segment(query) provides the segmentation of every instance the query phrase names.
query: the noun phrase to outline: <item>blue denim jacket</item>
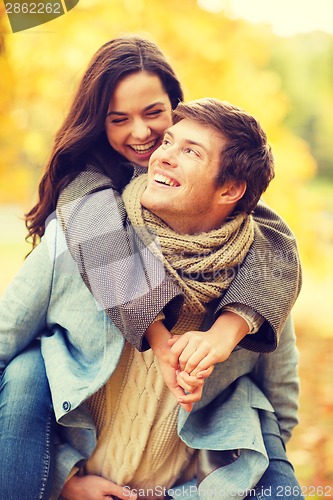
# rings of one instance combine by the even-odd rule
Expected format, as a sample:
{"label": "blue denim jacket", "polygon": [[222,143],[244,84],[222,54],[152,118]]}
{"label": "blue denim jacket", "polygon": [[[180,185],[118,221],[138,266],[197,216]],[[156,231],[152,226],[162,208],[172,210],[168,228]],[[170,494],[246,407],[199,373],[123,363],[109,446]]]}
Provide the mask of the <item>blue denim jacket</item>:
{"label": "blue denim jacket", "polygon": [[[35,338],[41,335],[41,346],[51,390],[56,418],[64,427],[66,442],[59,445],[56,478],[53,498],[58,498],[66,477],[74,465],[90,456],[96,442],[95,428],[85,402],[88,398],[107,382],[116,367],[124,345],[124,339],[121,333],[98,306],[93,297],[83,283],[75,263],[68,252],[63,234],[57,222],[54,218],[49,224],[41,243],[30,255],[0,301],[0,371]],[[228,466],[207,476],[200,485],[200,498],[209,498],[211,480],[216,488],[216,474],[220,474],[220,485],[224,488],[237,477],[237,488],[246,490],[256,484],[268,465],[268,461],[262,438],[257,409],[276,411],[284,441],[288,440],[297,421],[298,395],[297,353],[293,328],[290,318],[282,333],[279,347],[271,354],[260,354],[237,347],[226,362],[216,365],[215,369],[205,384],[203,397],[190,414],[180,410],[177,430],[181,438],[192,448],[215,450],[242,449],[241,459],[237,460],[236,476],[225,477]],[[250,469],[244,465],[243,461],[251,464]]]}

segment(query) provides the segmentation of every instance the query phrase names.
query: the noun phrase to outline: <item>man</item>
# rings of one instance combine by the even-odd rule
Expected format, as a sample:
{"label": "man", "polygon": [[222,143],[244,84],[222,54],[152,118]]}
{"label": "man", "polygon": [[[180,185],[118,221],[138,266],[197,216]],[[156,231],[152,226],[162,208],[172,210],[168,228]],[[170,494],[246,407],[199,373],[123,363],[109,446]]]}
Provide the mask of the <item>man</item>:
{"label": "man", "polygon": [[[187,314],[192,308],[191,319],[181,333],[200,327],[207,303],[223,295],[249,250],[254,238],[253,221],[250,215],[274,175],[274,160],[264,132],[256,120],[245,112],[227,103],[207,99],[188,105],[180,104],[174,114],[174,125],[166,131],[162,145],[151,157],[149,165],[148,184],[143,176],[131,183],[124,193],[123,198],[129,219],[142,237],[145,222],[147,226],[146,245],[151,240],[149,229],[160,238],[165,266],[188,299]],[[225,325],[225,315],[219,318],[209,336],[197,334],[195,339],[192,332],[187,333],[172,349],[173,365],[177,368],[178,358],[183,351],[181,363],[195,374],[199,373],[198,362],[201,370],[209,369],[214,363],[225,361],[235,347],[249,331],[248,323],[255,317],[255,323],[260,326],[264,319],[252,312],[252,318],[248,316],[249,312],[244,306],[243,315],[247,319],[239,330],[228,331]],[[150,327],[146,336],[155,353],[167,351],[166,336],[157,332],[155,328]],[[200,282],[205,282],[205,299],[198,299],[194,293],[190,294],[189,285],[194,284],[197,290]],[[185,353],[188,360],[191,348],[190,343],[195,345],[191,363],[184,359]],[[196,400],[192,397],[179,395],[183,402]],[[210,350],[207,344],[207,339],[216,341]],[[214,257],[214,269],[207,267]],[[200,350],[205,356],[205,363],[200,358]],[[186,259],[186,264],[183,269],[179,263]],[[140,202],[149,212],[140,210]],[[198,339],[207,345],[198,347]],[[227,221],[236,211],[237,217]],[[152,213],[160,218],[152,221]],[[191,276],[186,275],[190,265]],[[196,241],[191,251],[194,236]],[[186,389],[190,390],[187,379]],[[204,254],[210,255],[205,260]]]}
{"label": "man", "polygon": [[[273,176],[273,159],[263,131],[254,119],[236,107],[213,100],[204,100],[185,105],[180,104],[175,114],[175,124],[166,131],[162,145],[150,158],[148,181],[141,175],[126,188],[123,197],[128,217],[143,242],[159,257],[163,254],[166,268],[183,290],[186,299],[179,320],[172,332],[187,333],[176,342],[175,347],[188,338],[178,353],[185,368],[189,365],[204,370],[226,359],[224,344],[234,347],[242,337],[229,338],[229,332],[219,330],[217,321],[209,332],[204,332],[192,343],[193,333],[190,328],[199,328],[205,313],[205,305],[220,296],[230,283],[232,272],[245,256],[253,240],[253,230],[249,215]],[[164,484],[159,466],[167,470],[175,455],[181,456],[182,448],[175,450],[169,419],[163,420],[163,428],[168,430],[170,456],[163,452],[163,436],[151,423],[150,434],[144,440],[144,445],[135,435],[144,429],[135,426],[136,418],[141,422],[156,400],[155,413],[149,416],[153,423],[165,408],[172,414],[173,400],[166,400],[163,388],[154,386],[159,377],[152,367],[152,353],[137,353],[125,346],[126,363],[119,371],[119,366],[104,388],[90,400],[90,408],[96,420],[99,414],[108,413],[98,428],[99,439],[95,450],[85,466],[86,478],[71,478],[64,489],[65,496],[79,488],[80,482],[86,486],[89,475],[113,476],[118,484],[126,483],[126,473],[118,475],[113,470],[122,463],[122,469],[128,469],[127,462],[135,457],[118,450],[122,459],[117,465],[109,436],[115,440],[120,435],[129,448],[140,448],[143,453],[137,471],[132,473],[133,491],[142,491],[147,493],[150,488],[143,478],[148,471],[141,464],[148,461],[150,477],[160,473],[160,482]],[[242,467],[250,467],[251,459],[243,461],[247,451],[243,449],[220,454],[228,465],[239,462],[238,472],[224,480],[216,479],[216,487],[225,487],[223,494],[243,498],[253,479],[244,483],[240,477]],[[205,405],[221,395],[221,373],[215,373],[208,383],[201,403],[210,416],[212,429],[219,427],[217,415]],[[119,407],[116,414],[107,412],[106,408],[115,408],[116,403],[112,400],[114,391],[128,411],[127,419],[133,423],[130,428],[119,420]],[[147,336],[154,350],[158,355],[163,343],[167,352],[167,336],[161,337],[155,330]],[[241,378],[232,392],[239,406],[242,398],[238,395],[253,391],[247,380]],[[252,411],[248,413],[244,403],[243,412],[250,420],[244,420],[245,433],[255,428]],[[192,272],[198,271],[195,265],[199,259],[201,266],[201,275],[194,280],[187,276],[187,266],[191,265]],[[202,430],[198,427],[200,404],[188,419],[193,421],[199,436]],[[223,470],[218,459],[202,475],[207,478],[215,470]],[[254,460],[258,480],[262,473],[260,451]],[[151,452],[154,457],[152,443],[160,443],[159,458],[147,458]],[[212,498],[212,491],[202,485],[200,495],[204,498]],[[143,371],[145,386],[154,387],[150,395],[138,381]],[[191,244],[198,239],[203,255],[195,255],[196,245],[192,251]],[[185,373],[179,383],[187,388],[191,378]],[[188,255],[182,258],[186,265],[179,267],[179,252],[184,252],[184,247]],[[183,397],[183,401],[194,401],[199,399],[197,394]],[[214,269],[207,267],[213,255],[215,259]],[[232,412],[235,408],[231,401],[224,405]],[[229,425],[222,412],[220,416],[222,425]],[[200,281],[211,282],[204,287],[204,291],[200,290]],[[158,243],[152,246],[152,234],[156,235]],[[191,281],[195,283],[195,291],[189,291]],[[267,384],[273,374],[265,374]],[[248,442],[244,447],[256,452]],[[264,429],[269,418],[266,414],[263,424]],[[234,413],[231,418],[234,425],[237,417]],[[220,474],[228,476],[228,467]],[[119,394],[119,381],[124,384]],[[105,464],[111,460],[109,471]],[[186,443],[186,432],[181,435]],[[214,248],[213,241],[220,240]],[[262,399],[263,409],[268,409]]]}
{"label": "man", "polygon": [[[4,321],[10,323],[15,316],[13,330],[20,340],[12,340],[13,351],[18,348],[15,342],[28,343],[44,325],[51,332],[42,338],[42,350],[49,379],[57,420],[65,427],[67,443],[61,446],[57,473],[60,483],[56,484],[54,495],[57,496],[69,471],[77,464],[83,477],[76,475],[68,480],[62,493],[65,498],[100,498],[113,495],[123,498],[129,497],[129,489],[121,490],[128,475],[131,488],[147,492],[153,490],[152,498],[160,496],[159,486],[174,487],[173,497],[181,498],[176,490],[182,481],[198,479],[200,498],[220,498],[222,485],[223,498],[245,498],[250,483],[262,488],[268,483],[258,482],[269,463],[261,433],[263,432],[270,463],[265,475],[270,485],[282,484],[274,469],[274,461],[285,469],[290,484],[298,486],[284,455],[272,456],[269,440],[272,407],[259,388],[267,395],[274,407],[286,440],[296,422],[298,380],[296,371],[297,363],[293,331],[289,323],[283,333],[278,349],[269,356],[237,348],[225,363],[219,363],[205,385],[201,400],[191,413],[178,412],[173,397],[169,397],[151,351],[140,353],[131,348],[103,311],[96,309],[95,301],[83,285],[76,267],[67,254],[63,236],[56,221],[49,223],[45,239],[32,254],[4,302],[10,303],[10,294],[17,292],[17,282],[25,299],[17,311],[4,309]],[[201,229],[193,220],[193,210],[202,210],[198,215],[205,233],[219,231],[219,222],[230,216],[245,192],[244,182],[230,178],[217,187],[206,174],[206,167],[217,173],[219,158],[223,159],[228,141],[223,133],[217,132],[216,126],[201,124],[196,117],[191,128],[188,117],[181,120],[168,130],[161,152],[163,165],[168,164],[177,174],[153,173],[142,201],[146,206],[151,205],[161,220],[164,213],[169,228],[175,222],[178,234],[194,232],[193,241]],[[167,190],[173,188],[172,203],[182,192],[190,197],[195,193],[190,185],[198,170],[209,198],[203,197],[199,208],[190,208],[198,199],[182,200],[176,204],[177,216],[172,217],[173,205],[168,202]],[[251,240],[250,222],[245,214],[237,223],[246,230],[241,232],[248,245]],[[202,109],[216,107],[218,112],[223,112],[223,104],[215,102],[202,102]],[[36,290],[34,285],[40,268],[44,270],[43,277]],[[159,201],[154,189],[164,189],[166,193]],[[189,491],[198,499],[197,489],[181,492],[186,499]],[[280,392],[281,382],[288,385],[288,391]],[[211,455],[194,450],[216,450]],[[181,160],[174,162],[175,150]],[[95,425],[100,436],[96,443]],[[159,224],[154,216],[153,225]],[[186,362],[191,362],[192,352]],[[282,450],[281,438],[277,436]]]}

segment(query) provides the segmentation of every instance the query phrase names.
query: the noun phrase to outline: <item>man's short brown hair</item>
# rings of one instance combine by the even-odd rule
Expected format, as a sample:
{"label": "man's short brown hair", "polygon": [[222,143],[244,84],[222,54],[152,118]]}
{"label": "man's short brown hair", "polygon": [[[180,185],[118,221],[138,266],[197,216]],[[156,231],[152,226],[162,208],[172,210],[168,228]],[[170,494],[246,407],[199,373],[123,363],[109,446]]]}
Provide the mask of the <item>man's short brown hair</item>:
{"label": "man's short brown hair", "polygon": [[173,114],[173,120],[175,124],[185,118],[195,120],[216,130],[227,139],[227,145],[222,149],[220,169],[215,182],[220,186],[229,181],[246,182],[246,190],[243,196],[237,203],[237,210],[251,213],[257,204],[262,194],[266,189],[274,176],[274,158],[265,133],[258,121],[252,115],[228,102],[212,98],[205,98],[185,103],[179,103]]}

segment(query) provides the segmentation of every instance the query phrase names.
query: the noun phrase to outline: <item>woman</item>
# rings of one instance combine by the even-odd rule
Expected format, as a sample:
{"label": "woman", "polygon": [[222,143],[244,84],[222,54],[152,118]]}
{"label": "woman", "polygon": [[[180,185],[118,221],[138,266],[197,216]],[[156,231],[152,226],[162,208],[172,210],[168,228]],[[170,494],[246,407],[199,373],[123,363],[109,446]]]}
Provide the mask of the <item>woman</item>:
{"label": "woman", "polygon": [[[145,65],[150,65],[147,69],[158,77],[160,87],[164,86],[167,91],[167,109],[160,111],[160,104],[156,104],[153,109],[143,110],[145,118],[152,123],[154,146],[150,148],[149,155],[136,152],[129,148],[126,154],[129,160],[146,166],[151,152],[158,147],[163,130],[171,123],[171,108],[184,98],[180,85],[172,69],[158,48],[153,43],[137,38],[118,38],[104,45],[95,56],[82,80],[66,120],[57,135],[44,176],[39,187],[40,201],[27,216],[27,225],[34,244],[44,232],[46,219],[55,210],[58,197],[63,187],[78,176],[90,161],[97,166],[100,172],[112,174],[112,181],[117,194],[133,175],[133,166],[128,162],[110,146],[105,133],[104,124],[111,94],[116,84],[127,72],[131,72],[131,64],[141,67],[140,52],[145,55]],[[2,377],[2,393],[1,430],[10,425],[13,434],[3,432],[1,436],[1,480],[3,496],[16,498],[49,498],[49,487],[52,482],[53,457],[51,444],[53,440],[52,409],[47,380],[44,373],[44,364],[38,349],[32,349],[13,361]],[[38,389],[34,394],[34,402],[23,404],[22,394],[29,398],[27,390],[32,385]],[[180,293],[169,285],[170,290],[167,296],[161,300],[159,310],[163,308],[165,302]],[[14,440],[21,443],[19,456],[12,444]],[[31,413],[31,408],[38,408],[38,420]],[[38,384],[31,383],[31,376],[37,376]],[[124,57],[130,67],[125,68]],[[22,412],[23,408],[27,410],[25,416]],[[38,321],[36,321],[36,333],[38,330]],[[35,372],[37,365],[40,373]],[[27,428],[32,429],[28,435]],[[144,161],[139,160],[144,155]]]}
{"label": "woman", "polygon": [[[122,157],[142,167],[146,167],[150,153],[158,147],[162,133],[171,122],[171,110],[183,96],[178,82],[172,70],[154,44],[135,37],[128,37],[114,40],[103,46],[93,59],[84,76],[65,123],[58,133],[47,169],[40,186],[40,201],[27,216],[27,224],[34,241],[44,233],[46,219],[55,209],[59,195],[66,186],[60,207],[64,226],[78,227],[79,233],[74,243],[67,230],[67,237],[74,256],[78,240],[82,251],[82,241],[87,239],[86,227],[77,224],[86,213],[77,209],[83,207],[82,197],[96,193],[99,207],[95,206],[95,198],[89,198],[95,208],[105,211],[109,199],[99,204],[100,199],[111,189],[118,208],[122,210],[121,200],[119,194],[133,173],[133,167],[124,161]],[[4,423],[11,421],[14,434],[9,439],[2,437],[1,452],[5,457],[1,463],[3,492],[9,491],[8,497],[48,498],[49,492],[47,478],[48,471],[52,466],[49,443],[52,437],[50,430],[50,401],[47,397],[47,383],[41,372],[38,377],[40,397],[32,407],[24,414],[26,408],[21,405],[19,385],[24,379],[20,376],[15,381],[15,374],[23,365],[26,371],[24,375],[26,384],[23,390],[27,394],[26,386],[36,381],[32,366],[42,366],[38,349],[32,349],[23,353],[24,360],[18,356],[8,367],[2,378],[2,399],[9,412],[5,417]],[[135,297],[130,307],[128,317],[132,318],[135,310],[139,321],[139,334],[133,332],[126,317],[119,315],[119,304],[104,307],[130,341],[139,348],[144,342],[143,334],[151,322],[163,308],[167,319],[172,325],[179,295],[179,291],[167,276],[158,284],[163,294],[153,293],[153,300],[148,295]],[[108,116],[109,107],[117,87],[124,78],[145,70],[153,79],[158,91],[157,99],[151,101],[145,106],[133,104],[133,109],[124,114],[122,109]],[[244,345],[252,349],[269,351],[275,348],[277,334],[282,323],[275,313],[271,317],[266,305],[257,308],[257,285],[253,303],[254,307],[267,316],[267,320],[255,339],[244,340]],[[40,448],[34,450],[35,459],[31,460],[31,450],[26,440],[26,431],[22,431],[20,436],[15,434],[20,432],[21,424],[18,419],[27,422],[34,419],[32,412],[35,408],[48,425],[37,424],[33,434],[33,443],[42,443]],[[136,125],[134,142],[128,142],[127,137],[114,133],[128,120]],[[86,283],[92,288],[87,256],[91,248],[88,244],[86,257],[79,264]],[[272,216],[265,208],[258,216],[262,224],[256,235],[269,232],[267,220],[263,220],[265,216]],[[298,286],[293,287],[294,279],[289,279],[284,292],[290,292],[288,311],[294,300]],[[17,345],[7,346],[3,366],[18,352]],[[224,305],[234,304],[239,295],[232,292],[232,288],[229,297],[225,296],[217,311]],[[291,233],[286,231],[287,255],[295,255]],[[14,439],[22,439],[20,462],[11,445]],[[281,239],[281,222],[273,215],[272,230]],[[35,317],[35,334],[45,325],[44,318]],[[19,387],[16,408],[11,400],[12,387]],[[36,483],[32,484],[28,464],[34,472],[40,467]],[[94,234],[102,242],[106,232],[98,229]],[[109,300],[106,295],[98,296],[99,302],[108,305]],[[27,474],[26,485],[19,472],[24,470]],[[98,212],[93,221],[103,222]],[[45,413],[40,413],[38,404],[44,405]],[[145,311],[152,311],[150,316],[142,313],[142,303]],[[25,345],[33,338],[30,332]],[[140,130],[143,124],[149,123],[145,130]],[[70,206],[67,218],[63,215]],[[245,305],[250,301],[247,293]],[[26,346],[21,343],[20,351]],[[93,239],[93,249],[97,239]]]}

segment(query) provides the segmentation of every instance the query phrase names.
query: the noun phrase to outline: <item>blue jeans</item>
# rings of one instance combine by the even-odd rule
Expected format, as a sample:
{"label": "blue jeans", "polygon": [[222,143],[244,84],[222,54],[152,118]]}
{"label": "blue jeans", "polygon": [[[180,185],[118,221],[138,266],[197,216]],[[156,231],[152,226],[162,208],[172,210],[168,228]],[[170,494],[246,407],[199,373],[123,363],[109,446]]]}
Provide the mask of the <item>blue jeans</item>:
{"label": "blue jeans", "polygon": [[54,459],[53,439],[54,429],[54,416],[49,387],[39,343],[37,343],[12,360],[3,373],[0,379],[0,500],[45,500],[49,499],[52,486]]}
{"label": "blue jeans", "polygon": [[275,415],[266,411],[261,411],[261,426],[267,453],[270,461],[268,468],[257,485],[245,499],[253,498],[260,500],[279,500],[283,499],[294,500],[304,500],[301,488],[295,476],[293,468],[286,455],[285,448],[281,436],[279,425]]}

